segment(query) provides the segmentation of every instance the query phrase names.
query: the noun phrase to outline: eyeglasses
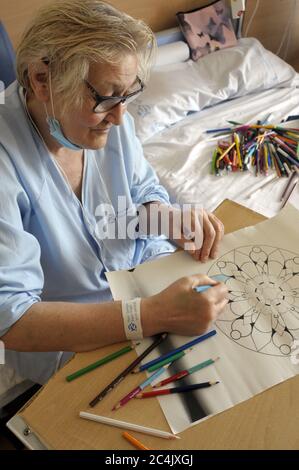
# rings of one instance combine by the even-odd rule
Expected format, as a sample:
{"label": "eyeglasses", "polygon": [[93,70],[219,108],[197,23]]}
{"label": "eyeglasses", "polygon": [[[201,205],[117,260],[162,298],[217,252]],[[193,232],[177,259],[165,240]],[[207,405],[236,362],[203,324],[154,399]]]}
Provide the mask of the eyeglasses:
{"label": "eyeglasses", "polygon": [[138,96],[144,89],[144,85],[142,81],[137,77],[136,85],[132,87],[136,89],[135,90],[123,96],[102,96],[98,94],[98,93],[89,82],[85,80],[86,85],[91,92],[94,99],[96,103],[93,109],[93,112],[100,113],[108,111],[119,104],[127,104],[131,102],[138,97]]}

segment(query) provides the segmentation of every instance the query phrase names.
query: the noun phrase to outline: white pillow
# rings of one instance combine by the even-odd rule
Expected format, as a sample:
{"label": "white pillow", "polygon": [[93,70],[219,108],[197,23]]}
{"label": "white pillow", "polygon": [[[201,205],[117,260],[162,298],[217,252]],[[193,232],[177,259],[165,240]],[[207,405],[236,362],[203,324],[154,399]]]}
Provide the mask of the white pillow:
{"label": "white pillow", "polygon": [[164,45],[158,48],[155,62],[153,68],[159,68],[162,66],[173,64],[177,64],[188,60],[190,56],[189,48],[186,42],[182,41],[178,41],[173,43]]}
{"label": "white pillow", "polygon": [[130,104],[128,108],[135,121],[137,135],[143,143],[160,131],[178,122],[192,112],[196,112],[225,100],[264,90],[271,88],[295,86],[297,74],[293,68],[277,56],[264,48],[258,40],[251,38],[239,39],[237,46],[217,51],[203,57],[196,62],[192,61],[164,66],[153,70],[147,87],[140,97]]}

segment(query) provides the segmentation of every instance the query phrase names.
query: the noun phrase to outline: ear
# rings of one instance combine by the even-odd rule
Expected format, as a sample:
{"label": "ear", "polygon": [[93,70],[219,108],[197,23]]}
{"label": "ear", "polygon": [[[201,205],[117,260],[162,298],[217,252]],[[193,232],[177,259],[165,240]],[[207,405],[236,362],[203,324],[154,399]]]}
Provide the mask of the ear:
{"label": "ear", "polygon": [[48,65],[41,61],[36,63],[29,64],[28,69],[28,76],[31,88],[36,99],[41,102],[46,103],[50,100],[49,81],[49,69]]}

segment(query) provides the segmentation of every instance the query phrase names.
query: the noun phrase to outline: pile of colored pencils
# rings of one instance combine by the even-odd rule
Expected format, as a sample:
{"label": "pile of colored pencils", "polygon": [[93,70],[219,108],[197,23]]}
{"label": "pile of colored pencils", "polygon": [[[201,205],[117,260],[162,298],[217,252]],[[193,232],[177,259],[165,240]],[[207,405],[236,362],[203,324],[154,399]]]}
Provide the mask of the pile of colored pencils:
{"label": "pile of colored pencils", "polygon": [[234,126],[229,128],[207,131],[207,133],[213,133],[220,137],[224,135],[231,134],[231,138],[219,140],[212,159],[212,174],[218,176],[230,172],[247,171],[251,166],[256,174],[268,175],[269,169],[274,169],[279,177],[288,176],[294,167],[299,167],[299,128],[287,128],[276,125],[258,123],[254,125],[243,125],[230,121]]}

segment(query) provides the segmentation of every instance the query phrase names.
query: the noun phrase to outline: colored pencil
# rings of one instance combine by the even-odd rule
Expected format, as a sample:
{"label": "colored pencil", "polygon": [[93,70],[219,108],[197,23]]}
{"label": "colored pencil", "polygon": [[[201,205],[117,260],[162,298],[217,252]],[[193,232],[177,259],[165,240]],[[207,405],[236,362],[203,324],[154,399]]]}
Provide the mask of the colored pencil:
{"label": "colored pencil", "polygon": [[97,415],[91,413],[81,411],[79,414],[81,418],[113,426],[117,427],[136,431],[145,434],[153,435],[159,437],[167,439],[180,439],[180,437],[168,432],[159,430],[157,429],[143,426],[132,423],[121,421],[106,417]]}
{"label": "colored pencil", "polygon": [[124,406],[126,404],[140,392],[149,385],[151,385],[154,380],[164,373],[166,369],[170,366],[170,363],[163,367],[162,367],[156,371],[149,377],[138,386],[136,387],[132,390],[117,403],[112,409],[113,410],[119,409],[119,408]]}
{"label": "colored pencil", "polygon": [[153,388],[157,388],[181,379],[198,371],[206,367],[215,363],[215,361],[219,359],[219,357],[218,357],[214,359],[210,359],[200,363],[188,369],[183,370],[161,381],[153,386]]}
{"label": "colored pencil", "polygon": [[163,334],[158,336],[148,348],[139,356],[108,385],[89,403],[89,406],[93,407],[107,395],[111,391],[139,364],[143,359],[167,337],[167,333],[163,333]]}
{"label": "colored pencil", "polygon": [[[221,274],[221,275],[210,276],[212,277],[210,278],[218,282],[226,282],[226,280],[230,279],[230,276],[224,275]],[[204,292],[215,285],[211,284],[207,284],[209,285],[200,285],[195,287],[194,290],[199,293]]]}
{"label": "colored pencil", "polygon": [[236,146],[235,141],[230,147],[221,154],[219,159],[217,160],[216,165],[219,169],[219,164],[222,159]]}
{"label": "colored pencil", "polygon": [[141,399],[150,398],[158,396],[171,394],[176,393],[183,393],[210,387],[219,383],[219,381],[214,381],[216,382],[206,382],[200,383],[179,387],[177,387],[162,389],[153,390],[149,392],[143,392],[136,395],[136,398]]}
{"label": "colored pencil", "polygon": [[141,371],[148,369],[149,367],[158,363],[159,362],[172,356],[178,352],[183,351],[213,336],[217,334],[216,330],[212,330],[207,333],[202,335],[187,343],[186,343],[179,347],[174,349],[167,353],[138,367],[136,370]]}
{"label": "colored pencil", "polygon": [[288,152],[296,158],[297,158],[297,153],[288,145],[279,138],[277,137],[272,138],[282,147]]}
{"label": "colored pencil", "polygon": [[234,138],[234,142],[236,146],[237,155],[239,168],[241,169],[243,168],[241,155],[240,148],[240,139],[238,133],[235,133],[233,134]]}
{"label": "colored pencil", "polygon": [[[219,132],[214,137],[221,137],[213,155],[212,164],[212,173],[217,176],[221,176],[224,169],[228,174],[229,172],[248,171],[250,162],[255,168],[255,175],[262,174],[267,175],[270,168],[274,168],[278,176],[287,176],[292,165],[299,166],[299,130],[295,128],[282,127],[278,125],[268,124],[263,121],[259,121],[255,124],[245,125],[234,123],[236,121],[227,121],[233,126],[221,129],[210,129],[205,132],[212,133]],[[223,141],[223,133],[225,132],[230,135],[229,139]],[[270,144],[275,144],[271,150]]]}
{"label": "colored pencil", "polygon": [[127,432],[123,432],[122,434],[122,438],[123,437],[129,442],[136,448],[140,450],[153,450],[147,447],[134,437]]}
{"label": "colored pencil", "polygon": [[180,351],[179,352],[172,355],[147,368],[148,373],[149,372],[153,372],[165,365],[176,361],[180,359],[193,350],[193,348],[189,348],[188,350]]}
{"label": "colored pencil", "polygon": [[298,182],[298,179],[293,185],[292,187],[286,196],[282,206],[281,209],[284,208],[291,196],[293,192],[297,186]]}
{"label": "colored pencil", "polygon": [[286,195],[287,194],[289,189],[297,176],[297,175],[296,171],[293,171],[289,177],[287,183],[281,196],[281,201],[284,201],[284,199]]}
{"label": "colored pencil", "polygon": [[293,164],[299,167],[299,161],[297,160],[296,160],[289,155],[288,154],[288,153],[278,146],[277,149],[277,150],[282,156],[288,160]]}
{"label": "colored pencil", "polygon": [[215,173],[217,169],[216,165],[218,154],[218,149],[215,149],[212,159],[212,174],[214,174]]}
{"label": "colored pencil", "polygon": [[226,127],[228,128],[211,129],[206,130],[205,132],[208,134],[213,133],[217,133],[230,132],[234,129],[230,127]]}
{"label": "colored pencil", "polygon": [[269,146],[276,161],[278,165],[280,172],[281,175],[285,175],[286,173],[282,163],[275,147],[271,142],[269,145]]}
{"label": "colored pencil", "polygon": [[67,376],[66,379],[69,382],[95,369],[133,350],[134,350],[136,345],[134,346],[129,345],[97,361]]}
{"label": "colored pencil", "polygon": [[286,163],[283,163],[283,165],[285,169],[288,176],[290,176],[292,173],[292,171],[291,171]]}

